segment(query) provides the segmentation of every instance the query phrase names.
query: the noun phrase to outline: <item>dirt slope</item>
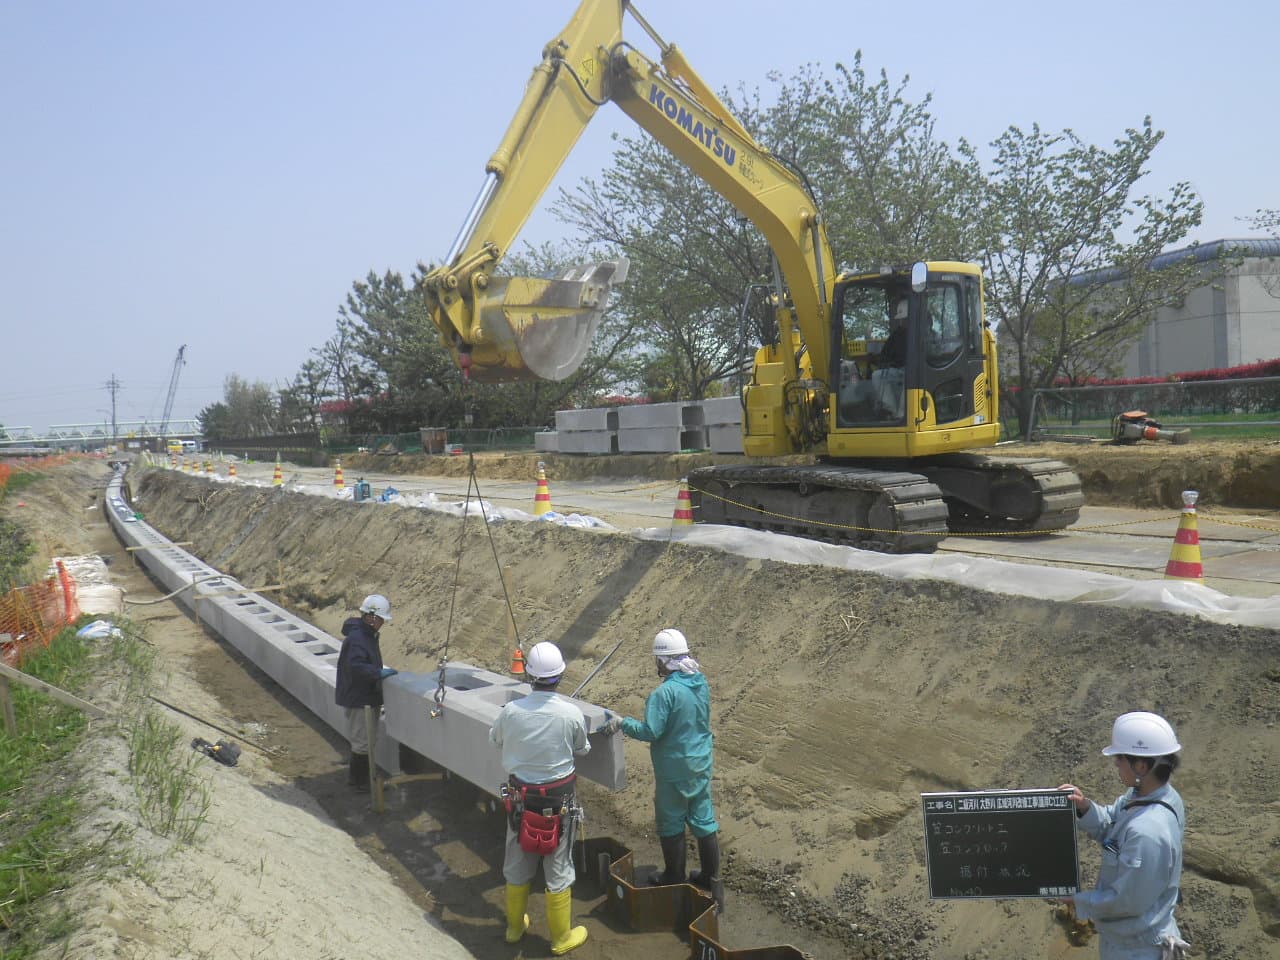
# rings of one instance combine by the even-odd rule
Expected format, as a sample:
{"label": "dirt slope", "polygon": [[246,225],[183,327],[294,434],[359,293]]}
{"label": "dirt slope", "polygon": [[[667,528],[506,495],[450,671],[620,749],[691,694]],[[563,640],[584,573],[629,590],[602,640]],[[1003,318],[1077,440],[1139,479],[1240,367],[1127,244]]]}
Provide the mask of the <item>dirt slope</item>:
{"label": "dirt slope", "polygon": [[[184,731],[179,748],[195,736],[216,740],[237,729],[245,750],[233,770],[205,758],[196,759],[197,778],[208,787],[210,805],[199,843],[181,846],[151,831],[136,814],[138,804],[128,772],[128,733],[111,720],[93,723],[84,744],[56,770],[56,785],[80,797],[86,818],[78,825],[79,839],[89,853],[44,904],[51,916],[63,912],[75,918],[73,933],[55,937],[35,955],[36,960],[103,960],[240,960],[244,958],[401,958],[407,942],[419,944],[440,960],[461,960],[471,954],[437,933],[430,898],[403,886],[367,853],[376,824],[365,805],[329,805],[323,785],[331,784],[347,799],[341,771],[321,778],[322,788],[299,774],[299,756],[319,757],[319,770],[333,769],[338,750],[295,706],[281,701],[173,604],[166,602],[130,607],[130,619],[157,651],[156,695],[190,714],[156,708]],[[111,562],[112,582],[133,599],[151,599],[159,594],[115,539],[100,511],[101,496],[110,472],[104,461],[84,460],[55,469],[37,484],[5,500],[5,512],[30,532],[41,568],[55,555],[99,554]],[[114,718],[130,714],[121,706],[124,665],[106,666],[87,696]],[[0,958],[12,943],[0,929]],[[50,919],[45,929],[61,929],[65,924]],[[221,731],[194,718],[213,721]]]}
{"label": "dirt slope", "polygon": [[[629,639],[586,693],[598,703],[635,715],[655,682],[647,646],[656,628],[675,624],[687,633],[713,685],[719,804],[727,848],[732,915],[724,928],[733,947],[778,941],[776,916],[786,918],[794,942],[818,957],[1073,957],[1087,955],[1069,945],[1043,902],[932,903],[927,899],[918,794],[927,790],[1046,786],[1070,780],[1108,801],[1120,790],[1112,765],[1098,754],[1117,712],[1152,708],[1170,717],[1187,749],[1176,781],[1190,808],[1181,920],[1203,956],[1258,960],[1280,956],[1280,635],[1273,631],[1216,626],[1178,616],[1046,603],[955,588],[730,557],[710,551],[543,525],[505,524],[491,529],[524,638],[556,640],[571,660],[567,680],[574,687],[622,636]],[[247,584],[284,583],[280,601],[332,632],[366,592],[386,592],[396,605],[395,623],[384,634],[386,661],[402,669],[430,671],[447,645],[447,656],[501,671],[507,667],[505,612],[490,545],[474,518],[462,542],[459,590],[453,592],[461,521],[407,509],[365,508],[283,492],[217,486],[173,472],[150,472],[132,483],[148,522]],[[586,800],[597,831],[606,827],[652,860],[651,783],[644,745],[627,742],[631,787],[617,795],[592,790]],[[494,900],[501,881],[489,863],[484,897]],[[1081,846],[1087,882],[1097,869],[1093,848]]]}

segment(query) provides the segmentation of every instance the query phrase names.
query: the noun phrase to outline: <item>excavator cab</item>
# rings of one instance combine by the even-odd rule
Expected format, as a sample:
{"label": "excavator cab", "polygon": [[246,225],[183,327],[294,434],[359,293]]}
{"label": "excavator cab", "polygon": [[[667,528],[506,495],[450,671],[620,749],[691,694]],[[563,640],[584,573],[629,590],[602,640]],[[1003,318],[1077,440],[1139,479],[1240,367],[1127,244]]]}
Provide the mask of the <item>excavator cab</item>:
{"label": "excavator cab", "polygon": [[830,456],[917,456],[940,449],[931,434],[998,430],[992,393],[995,383],[988,370],[988,348],[982,313],[981,275],[973,264],[947,263],[917,264],[913,271],[890,270],[841,278],[836,287],[832,382],[836,385],[828,444]]}

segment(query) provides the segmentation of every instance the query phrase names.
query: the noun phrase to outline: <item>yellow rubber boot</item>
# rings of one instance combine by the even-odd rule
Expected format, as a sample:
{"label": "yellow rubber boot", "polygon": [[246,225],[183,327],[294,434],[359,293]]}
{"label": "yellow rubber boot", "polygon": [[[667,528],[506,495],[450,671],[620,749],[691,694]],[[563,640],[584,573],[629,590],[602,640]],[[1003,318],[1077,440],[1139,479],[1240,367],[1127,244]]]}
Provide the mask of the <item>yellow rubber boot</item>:
{"label": "yellow rubber boot", "polygon": [[546,894],[546,909],[552,943],[551,948],[554,955],[562,955],[582,945],[588,939],[588,932],[584,926],[571,927],[572,901],[572,887],[559,892]]}
{"label": "yellow rubber boot", "polygon": [[505,934],[506,943],[515,943],[522,939],[530,924],[530,919],[526,911],[531,888],[531,884],[517,885],[506,884],[506,906],[507,926]]}

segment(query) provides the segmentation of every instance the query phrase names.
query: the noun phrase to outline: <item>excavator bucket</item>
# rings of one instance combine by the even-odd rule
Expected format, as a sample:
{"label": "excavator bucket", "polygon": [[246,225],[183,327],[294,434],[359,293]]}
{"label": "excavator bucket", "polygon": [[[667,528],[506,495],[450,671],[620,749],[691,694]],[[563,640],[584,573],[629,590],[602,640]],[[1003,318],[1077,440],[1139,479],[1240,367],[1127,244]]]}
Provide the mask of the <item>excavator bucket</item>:
{"label": "excavator bucket", "polygon": [[473,344],[468,375],[479,382],[496,382],[540,379],[560,381],[574,373],[585,358],[614,286],[624,281],[630,264],[626,258],[574,266],[551,278],[493,277],[475,307],[482,336]]}

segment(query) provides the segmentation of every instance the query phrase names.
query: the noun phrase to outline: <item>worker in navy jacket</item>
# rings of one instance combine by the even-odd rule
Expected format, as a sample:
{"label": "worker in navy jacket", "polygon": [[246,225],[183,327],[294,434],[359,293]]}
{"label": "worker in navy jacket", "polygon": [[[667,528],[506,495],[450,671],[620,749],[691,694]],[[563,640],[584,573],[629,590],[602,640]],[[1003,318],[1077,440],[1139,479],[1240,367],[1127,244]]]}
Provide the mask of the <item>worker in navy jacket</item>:
{"label": "worker in navy jacket", "polygon": [[383,665],[378,635],[381,627],[392,620],[391,605],[383,595],[367,596],[359,608],[360,616],[348,618],[342,626],[343,641],[338,661],[335,689],[335,703],[344,709],[347,733],[351,746],[348,783],[360,791],[369,790],[369,743],[364,707],[381,707],[383,702],[381,681],[398,672]]}

